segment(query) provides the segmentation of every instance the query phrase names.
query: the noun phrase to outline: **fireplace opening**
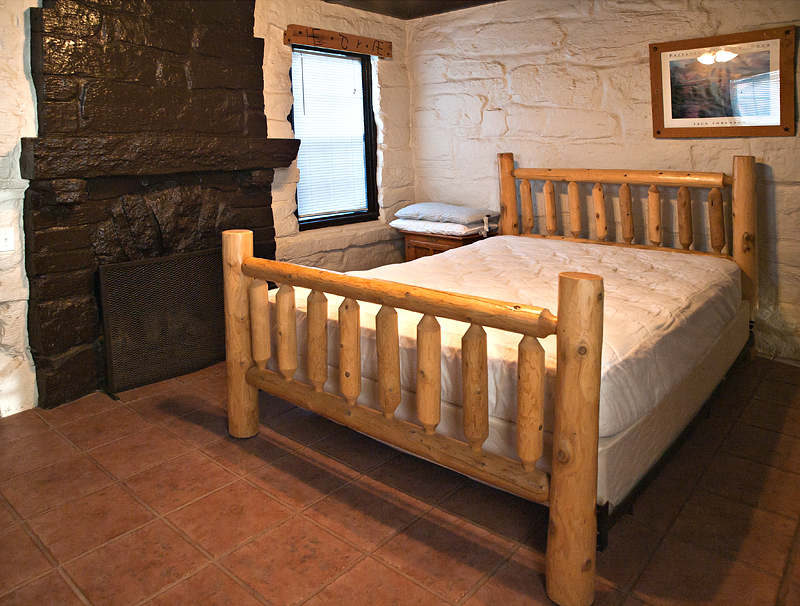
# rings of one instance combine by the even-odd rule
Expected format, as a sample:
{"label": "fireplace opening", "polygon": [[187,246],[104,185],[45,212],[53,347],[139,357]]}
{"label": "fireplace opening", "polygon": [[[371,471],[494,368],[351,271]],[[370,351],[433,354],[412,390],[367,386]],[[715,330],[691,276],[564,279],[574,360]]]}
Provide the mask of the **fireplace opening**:
{"label": "fireplace opening", "polygon": [[106,370],[109,392],[115,393],[196,371],[224,360],[225,354],[222,261],[220,249],[100,266],[101,309],[105,336]]}

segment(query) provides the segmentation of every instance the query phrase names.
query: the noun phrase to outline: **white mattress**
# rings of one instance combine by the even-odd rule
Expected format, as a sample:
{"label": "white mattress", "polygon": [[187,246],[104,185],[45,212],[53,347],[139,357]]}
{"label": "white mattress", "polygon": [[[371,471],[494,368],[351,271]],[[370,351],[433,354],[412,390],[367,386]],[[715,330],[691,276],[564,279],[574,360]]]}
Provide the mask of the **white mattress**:
{"label": "white mattress", "polygon": [[[735,315],[741,303],[739,267],[729,259],[524,237],[500,236],[407,263],[390,265],[352,275],[379,278],[408,284],[545,307],[557,314],[557,274],[568,270],[599,274],[604,278],[605,296],[600,422],[600,437],[613,436],[650,412],[708,351],[717,337]],[[490,415],[514,422],[516,415],[516,363],[519,335],[489,328]],[[443,369],[442,399],[449,402],[461,402],[460,340],[467,326],[461,323],[442,319]],[[366,378],[377,379],[373,318],[380,307],[362,303],[362,372]],[[413,391],[416,362],[414,347],[405,347],[401,356],[401,379],[403,387]],[[420,315],[400,311],[401,345],[413,345]],[[549,376],[555,377],[555,335],[543,340]],[[338,332],[331,324],[329,363],[337,366]],[[339,299],[330,296],[329,315],[335,321]],[[298,312],[306,310],[304,297],[298,296]],[[553,399],[553,379],[545,393],[548,399]],[[545,418],[547,428],[552,426],[551,418]]]}

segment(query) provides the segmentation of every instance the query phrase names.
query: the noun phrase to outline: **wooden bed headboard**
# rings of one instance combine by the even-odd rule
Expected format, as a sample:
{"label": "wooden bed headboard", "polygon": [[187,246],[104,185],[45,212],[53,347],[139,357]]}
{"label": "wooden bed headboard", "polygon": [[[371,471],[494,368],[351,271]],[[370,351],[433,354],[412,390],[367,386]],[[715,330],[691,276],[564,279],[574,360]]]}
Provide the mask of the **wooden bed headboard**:
{"label": "wooden bed headboard", "polygon": [[[750,316],[752,321],[758,302],[758,268],[756,230],[755,157],[751,156],[734,156],[732,176],[719,172],[696,172],[645,170],[515,168],[513,153],[499,153],[498,158],[501,209],[500,234],[555,238],[577,241],[728,257],[741,267],[742,297],[750,303]],[[678,240],[682,249],[662,247],[662,202],[659,187],[677,187]],[[694,235],[692,223],[692,189],[709,189],[706,197],[711,251],[692,250]],[[649,244],[636,242],[630,185],[649,185],[647,208],[647,237]],[[608,230],[606,215],[606,190],[603,185],[617,185],[623,242],[606,241]],[[596,239],[583,238],[584,227],[581,218],[581,195],[579,183],[595,183],[591,193],[593,209],[585,215],[594,218]],[[544,233],[534,233],[534,213],[531,181],[544,182],[542,190],[545,204]],[[566,182],[569,214],[569,235],[565,224],[560,235],[554,182]],[[732,240],[727,242],[722,192],[729,185],[731,190]],[[519,181],[519,202],[517,192],[517,181]]]}

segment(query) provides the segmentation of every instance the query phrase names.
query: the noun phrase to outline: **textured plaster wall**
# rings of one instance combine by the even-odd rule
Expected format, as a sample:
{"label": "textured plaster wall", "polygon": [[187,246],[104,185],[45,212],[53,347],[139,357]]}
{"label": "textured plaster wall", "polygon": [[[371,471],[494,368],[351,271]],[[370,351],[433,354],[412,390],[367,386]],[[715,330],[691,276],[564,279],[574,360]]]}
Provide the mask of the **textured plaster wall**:
{"label": "textured plaster wall", "polygon": [[[411,93],[412,146],[414,158],[415,199],[499,207],[495,153],[511,151],[521,165],[544,166],[731,171],[733,155],[754,155],[758,163],[760,291],[760,308],[756,325],[757,346],[763,352],[800,360],[800,137],[655,140],[652,136],[648,44],[653,43],[800,24],[800,2],[784,0],[561,0],[511,0],[408,22],[407,48]],[[666,218],[665,227],[677,229],[677,220]],[[702,235],[703,221],[695,229]]]}
{"label": "textured plaster wall", "polygon": [[264,73],[265,107],[269,137],[293,138],[294,134],[287,118],[293,103],[289,73],[291,62],[291,48],[283,44],[283,33],[289,23],[303,25],[391,41],[393,45],[393,59],[373,60],[374,105],[378,131],[378,184],[381,215],[379,221],[299,232],[295,211],[295,195],[299,174],[295,163],[290,169],[277,169],[273,186],[273,211],[276,233],[276,259],[337,270],[357,270],[402,260],[402,243],[396,231],[388,226],[394,211],[412,201],[414,178],[410,140],[409,87],[406,65],[405,21],[314,0],[256,0],[255,35],[265,39]]}
{"label": "textured plaster wall", "polygon": [[35,377],[27,337],[27,311],[28,283],[24,268],[22,224],[22,202],[29,181],[21,179],[19,167],[20,138],[36,136],[35,94],[30,76],[29,43],[30,33],[26,12],[29,7],[38,5],[36,0],[0,0],[0,228],[12,228],[14,236],[14,251],[0,253],[0,418],[36,405]]}

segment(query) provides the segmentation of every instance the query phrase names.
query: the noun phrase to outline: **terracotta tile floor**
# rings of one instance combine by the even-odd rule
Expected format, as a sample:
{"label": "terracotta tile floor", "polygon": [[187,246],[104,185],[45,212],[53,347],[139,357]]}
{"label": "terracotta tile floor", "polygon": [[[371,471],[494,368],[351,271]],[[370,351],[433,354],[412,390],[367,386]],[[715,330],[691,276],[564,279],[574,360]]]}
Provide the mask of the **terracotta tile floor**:
{"label": "terracotta tile floor", "polygon": [[[0,420],[0,605],[255,605],[259,604],[384,605],[549,605],[543,586],[547,510],[393,450],[325,420],[262,394],[261,433],[245,441],[227,437],[224,366],[218,365],[194,374],[120,394],[119,401],[98,393],[50,411],[35,409]],[[800,372],[797,367],[762,358],[736,366],[688,437],[638,500],[631,515],[624,515],[611,532],[609,547],[598,556],[597,604],[630,606],[678,604],[800,606]]]}

